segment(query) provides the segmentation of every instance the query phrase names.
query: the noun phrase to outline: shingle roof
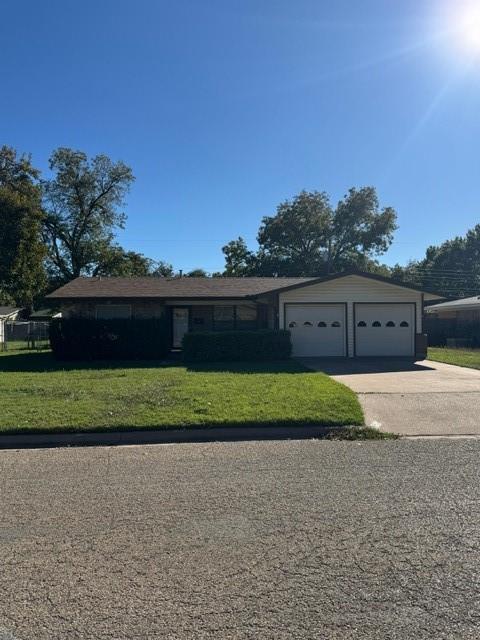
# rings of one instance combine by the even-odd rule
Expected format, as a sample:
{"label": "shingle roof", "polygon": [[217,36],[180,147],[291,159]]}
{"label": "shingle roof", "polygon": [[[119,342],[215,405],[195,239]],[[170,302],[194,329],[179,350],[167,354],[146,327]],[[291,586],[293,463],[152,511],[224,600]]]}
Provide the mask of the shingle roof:
{"label": "shingle roof", "polygon": [[[422,290],[409,284],[375,274],[353,270],[318,278],[314,277],[247,277],[237,278],[231,277],[197,278],[181,277],[173,278],[149,277],[136,278],[106,277],[79,277],[45,297],[54,300],[104,298],[141,298],[196,299],[228,298],[235,299],[253,297],[271,292],[301,287],[310,284],[326,282],[353,275],[395,286],[422,292]],[[443,296],[433,292],[423,291],[426,299],[441,299]]]}
{"label": "shingle roof", "polygon": [[445,302],[429,306],[426,311],[430,313],[433,311],[452,310],[452,311],[457,310],[480,309],[480,296],[476,296],[472,297]]}
{"label": "shingle roof", "polygon": [[258,295],[275,290],[316,280],[316,278],[282,278],[260,277],[231,278],[227,277],[205,278],[192,278],[188,277],[178,278],[145,277],[141,278],[97,277],[91,278],[79,277],[45,297],[52,299],[127,298],[241,298]]}
{"label": "shingle roof", "polygon": [[17,307],[5,306],[0,306],[0,317],[5,317],[13,314],[21,310]]}

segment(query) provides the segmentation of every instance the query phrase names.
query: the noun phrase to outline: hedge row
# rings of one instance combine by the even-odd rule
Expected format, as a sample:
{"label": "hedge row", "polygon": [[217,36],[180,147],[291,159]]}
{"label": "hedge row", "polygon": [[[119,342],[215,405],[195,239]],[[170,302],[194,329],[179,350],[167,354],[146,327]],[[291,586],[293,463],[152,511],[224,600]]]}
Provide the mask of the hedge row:
{"label": "hedge row", "polygon": [[126,359],[155,359],[164,357],[168,353],[170,340],[170,332],[166,319],[124,319],[106,320],[84,319],[64,319],[60,318],[52,320],[50,327],[50,344],[55,357],[61,360]]}
{"label": "hedge row", "polygon": [[461,323],[454,319],[445,319],[432,316],[426,315],[423,326],[424,330],[428,335],[428,340],[429,346],[445,346],[447,343],[447,339],[452,338],[467,340],[469,345],[476,348],[480,347],[480,323],[476,322],[466,323]]}
{"label": "hedge row", "polygon": [[283,330],[261,330],[256,331],[194,332],[185,334],[183,341],[183,357],[186,362],[252,361],[264,361],[286,359],[291,355],[291,348],[290,332]]}

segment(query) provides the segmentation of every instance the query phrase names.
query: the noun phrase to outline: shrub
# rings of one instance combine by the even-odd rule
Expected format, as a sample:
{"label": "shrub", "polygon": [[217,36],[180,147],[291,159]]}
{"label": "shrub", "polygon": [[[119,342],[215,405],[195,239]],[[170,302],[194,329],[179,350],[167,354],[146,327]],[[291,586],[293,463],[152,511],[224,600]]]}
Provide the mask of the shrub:
{"label": "shrub", "polygon": [[185,334],[183,341],[183,357],[186,362],[252,361],[258,361],[279,360],[289,358],[291,354],[290,332],[285,330],[260,330],[258,331],[194,332]]}
{"label": "shrub", "polygon": [[429,346],[445,346],[449,338],[466,339],[471,347],[480,347],[480,322],[462,322],[455,319],[448,319],[435,317],[427,314],[424,320],[424,329],[428,336],[428,340]]}
{"label": "shrub", "polygon": [[68,319],[52,319],[50,327],[50,344],[55,357],[62,360],[121,359],[154,359],[163,357],[168,353],[170,333],[166,319],[127,319],[103,320],[74,318]]}

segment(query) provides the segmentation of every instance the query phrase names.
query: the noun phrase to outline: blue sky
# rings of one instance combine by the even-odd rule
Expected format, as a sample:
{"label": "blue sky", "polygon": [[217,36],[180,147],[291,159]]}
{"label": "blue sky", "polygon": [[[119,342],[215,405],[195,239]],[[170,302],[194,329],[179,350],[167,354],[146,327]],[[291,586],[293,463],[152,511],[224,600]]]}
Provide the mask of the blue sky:
{"label": "blue sky", "polygon": [[0,68],[0,141],[32,154],[34,163],[48,174],[48,155],[60,145],[123,160],[133,168],[136,180],[127,201],[128,223],[118,239],[123,245],[186,270],[199,266],[211,271],[223,267],[222,244],[242,234],[253,247],[261,216],[273,214],[278,203],[303,189],[327,190],[335,203],[350,186],[376,185],[382,204],[397,208],[400,228],[390,251],[381,259],[389,264],[423,256],[426,247],[462,233],[480,221],[480,63],[452,30],[462,2],[409,0],[294,0],[178,0],[167,2],[159,0],[49,0],[2,3],[0,30],[2,61]]}

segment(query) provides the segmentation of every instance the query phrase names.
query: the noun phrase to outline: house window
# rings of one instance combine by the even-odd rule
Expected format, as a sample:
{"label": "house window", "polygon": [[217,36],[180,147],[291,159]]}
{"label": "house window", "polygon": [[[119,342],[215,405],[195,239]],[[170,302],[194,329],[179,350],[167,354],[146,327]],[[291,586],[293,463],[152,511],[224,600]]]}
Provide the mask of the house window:
{"label": "house window", "polygon": [[100,320],[111,319],[130,319],[132,314],[131,313],[131,305],[115,305],[96,305],[96,318]]}
{"label": "house window", "polygon": [[214,311],[213,315],[214,319],[214,329],[219,331],[226,330],[234,330],[234,321],[235,317],[234,306],[226,306],[220,305],[218,306],[214,306]]}
{"label": "house window", "polygon": [[391,321],[389,321],[386,323],[386,327],[396,327],[395,322]]}
{"label": "house window", "polygon": [[311,327],[313,326],[312,322],[308,321],[305,321],[303,324],[303,326],[307,327]]}
{"label": "house window", "polygon": [[341,327],[341,323],[339,321],[335,321],[333,322],[332,322],[331,326],[336,328]]}
{"label": "house window", "polygon": [[375,321],[372,323],[372,327],[382,327],[381,322],[377,321]]}
{"label": "house window", "polygon": [[365,321],[359,321],[357,325],[357,327],[366,327],[367,325]]}
{"label": "house window", "polygon": [[291,321],[288,326],[289,328],[293,328],[297,327],[297,323],[295,321]]}
{"label": "house window", "polygon": [[409,323],[407,321],[403,321],[400,323],[400,327],[409,327]]}
{"label": "house window", "polygon": [[317,326],[321,328],[326,328],[327,326],[326,322],[322,321],[320,321]]}
{"label": "house window", "polygon": [[236,308],[236,328],[239,330],[253,330],[257,329],[257,311],[256,307],[245,305],[238,305]]}
{"label": "house window", "polygon": [[211,306],[192,305],[190,309],[190,315],[191,331],[211,331],[213,327],[213,311]]}

